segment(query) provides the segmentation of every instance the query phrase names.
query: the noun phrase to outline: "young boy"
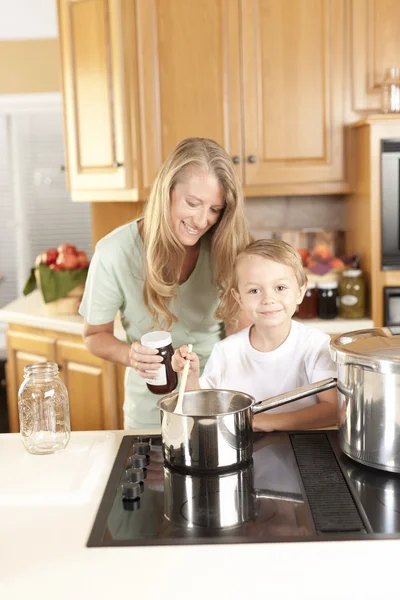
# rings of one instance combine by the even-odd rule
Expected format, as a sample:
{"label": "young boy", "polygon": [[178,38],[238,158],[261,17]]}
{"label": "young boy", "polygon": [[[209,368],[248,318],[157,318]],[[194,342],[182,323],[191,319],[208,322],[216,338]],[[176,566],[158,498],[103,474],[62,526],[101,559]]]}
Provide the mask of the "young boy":
{"label": "young boy", "polygon": [[[293,247],[283,241],[265,239],[252,242],[236,259],[231,284],[220,305],[219,314],[226,321],[233,321],[242,309],[254,324],[216,344],[200,378],[199,361],[195,351],[189,354],[187,345],[175,351],[172,361],[173,367],[178,373],[182,372],[186,358],[190,358],[190,367],[186,386],[186,390],[214,388],[237,390],[251,395],[259,401],[329,377],[336,376],[336,367],[330,357],[328,335],[291,319],[302,301],[307,287],[307,280],[300,257]],[[253,422],[253,429],[266,431],[307,429],[335,425],[337,418],[337,392],[335,388],[255,416]]]}

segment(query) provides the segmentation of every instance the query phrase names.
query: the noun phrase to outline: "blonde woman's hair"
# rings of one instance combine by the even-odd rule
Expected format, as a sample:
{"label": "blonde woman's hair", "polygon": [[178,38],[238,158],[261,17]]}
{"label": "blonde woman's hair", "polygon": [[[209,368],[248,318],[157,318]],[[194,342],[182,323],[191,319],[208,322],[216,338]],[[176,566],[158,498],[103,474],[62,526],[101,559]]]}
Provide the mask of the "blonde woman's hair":
{"label": "blonde woman's hair", "polygon": [[211,251],[214,280],[221,296],[229,282],[230,269],[237,254],[243,250],[251,240],[244,214],[244,200],[241,185],[238,179],[230,157],[222,147],[210,139],[194,137],[180,142],[165,161],[154,182],[144,214],[143,235],[145,250],[145,268],[144,301],[153,319],[153,325],[169,329],[172,323],[178,321],[170,302],[177,297],[179,275],[183,262],[185,249],[178,239],[172,227],[170,216],[171,193],[177,183],[183,181],[192,169],[199,169],[204,172],[215,176],[219,183],[225,204],[224,208],[217,222],[206,234],[211,240]]}
{"label": "blonde woman's hair", "polygon": [[295,274],[299,287],[302,287],[307,281],[307,277],[303,267],[301,258],[298,252],[289,244],[281,240],[271,239],[260,239],[251,243],[241,252],[237,256],[232,268],[230,283],[227,287],[222,297],[217,311],[221,318],[227,322],[233,322],[237,321],[240,308],[232,293],[232,290],[238,291],[237,267],[243,257],[250,255],[256,255],[287,266],[291,267]]}

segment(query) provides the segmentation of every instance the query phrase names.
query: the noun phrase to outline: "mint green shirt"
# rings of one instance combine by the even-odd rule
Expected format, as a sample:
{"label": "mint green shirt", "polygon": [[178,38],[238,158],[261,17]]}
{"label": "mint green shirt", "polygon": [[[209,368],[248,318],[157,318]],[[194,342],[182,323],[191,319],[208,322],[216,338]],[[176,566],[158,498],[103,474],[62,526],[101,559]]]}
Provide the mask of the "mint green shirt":
{"label": "mint green shirt", "polygon": [[[120,310],[121,321],[129,343],[139,340],[143,334],[153,330],[152,319],[146,308],[143,298],[144,272],[143,257],[144,247],[138,228],[136,220],[113,231],[98,242],[94,255],[91,261],[83,298],[79,311],[90,325],[101,325],[113,321]],[[203,237],[197,263],[190,277],[179,288],[173,311],[179,320],[170,327],[174,349],[189,343],[193,344],[193,349],[199,356],[202,371],[214,345],[224,337],[223,322],[215,320],[214,315],[218,302],[218,291],[212,280],[212,272],[209,240]],[[136,428],[158,427],[160,423],[159,411],[155,403],[163,396],[153,394],[148,390],[145,380],[137,375],[133,368],[127,367],[125,377],[124,425],[126,429]]]}

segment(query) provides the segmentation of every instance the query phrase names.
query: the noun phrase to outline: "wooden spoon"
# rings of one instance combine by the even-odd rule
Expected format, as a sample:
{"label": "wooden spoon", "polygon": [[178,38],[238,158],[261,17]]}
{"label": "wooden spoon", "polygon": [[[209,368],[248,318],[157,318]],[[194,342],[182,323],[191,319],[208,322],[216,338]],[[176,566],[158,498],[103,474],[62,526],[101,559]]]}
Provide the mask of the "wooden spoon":
{"label": "wooden spoon", "polygon": [[[180,382],[180,384],[177,402],[174,411],[178,413],[183,414],[183,399],[188,375],[188,371],[190,366],[190,359],[186,359]],[[192,344],[188,344],[188,353],[191,353],[193,348]]]}

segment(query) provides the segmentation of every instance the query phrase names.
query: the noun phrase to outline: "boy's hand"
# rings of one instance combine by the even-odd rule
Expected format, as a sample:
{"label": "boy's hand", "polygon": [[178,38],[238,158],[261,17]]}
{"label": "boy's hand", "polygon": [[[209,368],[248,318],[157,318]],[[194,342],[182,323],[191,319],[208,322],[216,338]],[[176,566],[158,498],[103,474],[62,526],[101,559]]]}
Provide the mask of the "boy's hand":
{"label": "boy's hand", "polygon": [[254,431],[258,431],[271,432],[276,430],[273,420],[275,415],[262,414],[258,414],[254,416],[252,426]]}
{"label": "boy's hand", "polygon": [[200,374],[200,366],[199,359],[196,353],[192,352],[188,353],[188,347],[189,346],[185,345],[176,350],[172,358],[172,367],[177,373],[181,374],[185,365],[187,359],[190,359],[190,364],[188,374],[188,379],[194,377],[198,378]]}

